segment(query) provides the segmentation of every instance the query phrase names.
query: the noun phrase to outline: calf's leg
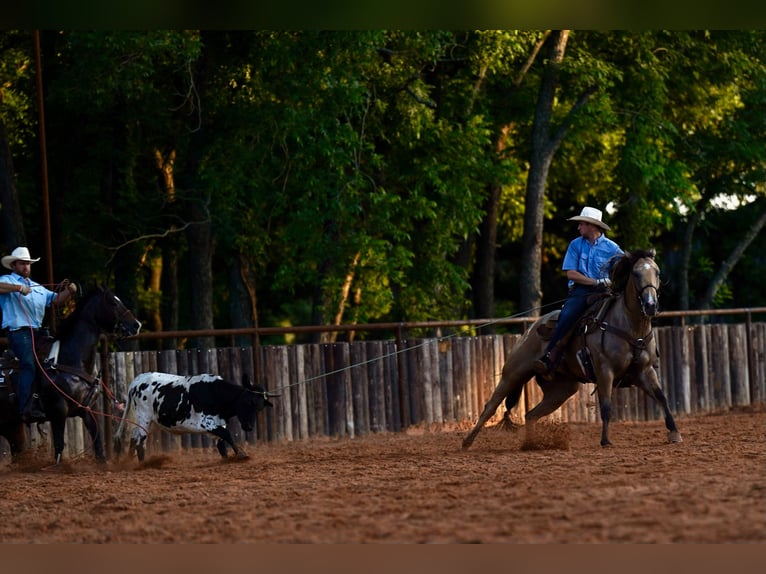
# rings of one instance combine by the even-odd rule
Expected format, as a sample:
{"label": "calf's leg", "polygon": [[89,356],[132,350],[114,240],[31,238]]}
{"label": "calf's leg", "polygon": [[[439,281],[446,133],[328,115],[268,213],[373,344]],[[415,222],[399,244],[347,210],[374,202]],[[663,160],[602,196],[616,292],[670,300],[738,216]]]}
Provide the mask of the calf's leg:
{"label": "calf's leg", "polygon": [[226,427],[218,427],[209,432],[219,438],[218,445],[219,452],[224,458],[227,456],[226,451],[226,446],[227,444],[231,446],[236,456],[240,458],[245,458],[248,456],[239,450],[236,445],[235,445],[230,433]]}
{"label": "calf's leg", "polygon": [[137,455],[139,462],[143,462],[145,455],[145,443],[148,435],[140,428],[138,427],[132,430],[128,456],[130,457],[135,451]]}
{"label": "calf's leg", "polygon": [[226,441],[222,439],[219,438],[216,445],[219,452],[222,457],[225,458],[227,457],[227,448]]}

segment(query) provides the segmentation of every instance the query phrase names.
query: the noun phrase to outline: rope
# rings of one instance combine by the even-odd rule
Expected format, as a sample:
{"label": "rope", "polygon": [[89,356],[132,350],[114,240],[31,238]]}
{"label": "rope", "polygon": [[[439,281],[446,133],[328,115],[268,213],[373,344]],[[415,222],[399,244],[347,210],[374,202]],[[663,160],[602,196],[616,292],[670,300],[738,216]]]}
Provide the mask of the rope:
{"label": "rope", "polygon": [[[304,384],[349,370],[385,359],[420,348],[429,344],[425,342],[417,345],[409,346],[405,349],[400,349],[392,353],[387,354],[357,363],[318,375],[304,379],[295,383],[284,385],[275,389],[275,391],[280,391]],[[560,300],[511,315],[486,322],[477,326],[477,330],[492,325],[504,320],[527,316],[530,312],[535,311],[539,312],[546,308],[563,303],[567,299],[560,299]],[[438,338],[438,342],[442,342],[451,338],[460,336],[457,332]],[[495,372],[495,377],[499,374]]]}
{"label": "rope", "polygon": [[[122,420],[123,417],[93,409],[88,405],[84,405],[62,389],[49,375],[41,363],[36,350],[34,329],[31,324],[30,318],[24,305],[19,305],[27,321],[30,332],[32,344],[32,351],[37,368],[42,375],[60,395],[84,411],[84,413],[92,417],[97,434],[92,437],[94,442],[101,433],[97,417],[99,415],[110,418],[118,422]],[[100,384],[112,401],[114,406],[118,406],[121,404],[101,378],[97,376],[95,382],[87,381],[91,384]],[[90,449],[86,449],[71,458],[76,458],[84,456]],[[126,419],[126,421],[141,428],[148,434],[147,430],[136,422]],[[83,377],[69,369],[62,369],[82,379]],[[64,286],[67,280],[64,280],[56,285],[59,290]],[[37,286],[45,286],[42,284],[36,284],[32,289]],[[21,293],[17,293],[18,298],[22,296]],[[95,393],[88,395],[92,398]],[[68,416],[65,418],[74,418]]]}

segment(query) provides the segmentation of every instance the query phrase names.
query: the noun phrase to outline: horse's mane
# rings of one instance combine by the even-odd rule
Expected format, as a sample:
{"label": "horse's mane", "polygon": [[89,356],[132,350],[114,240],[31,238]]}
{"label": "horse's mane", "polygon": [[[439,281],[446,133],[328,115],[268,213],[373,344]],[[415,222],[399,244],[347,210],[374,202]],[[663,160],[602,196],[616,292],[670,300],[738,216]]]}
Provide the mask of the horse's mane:
{"label": "horse's mane", "polygon": [[60,340],[66,339],[72,335],[75,326],[79,320],[83,310],[87,305],[89,301],[97,296],[101,296],[105,292],[105,287],[93,287],[86,291],[77,303],[73,311],[61,321],[56,330],[56,338]]}
{"label": "horse's mane", "polygon": [[654,249],[649,249],[645,250],[638,250],[630,252],[626,252],[611,259],[608,263],[609,273],[612,283],[612,287],[613,291],[620,292],[624,291],[627,285],[627,281],[635,264],[639,259],[646,258],[654,259],[656,253]]}

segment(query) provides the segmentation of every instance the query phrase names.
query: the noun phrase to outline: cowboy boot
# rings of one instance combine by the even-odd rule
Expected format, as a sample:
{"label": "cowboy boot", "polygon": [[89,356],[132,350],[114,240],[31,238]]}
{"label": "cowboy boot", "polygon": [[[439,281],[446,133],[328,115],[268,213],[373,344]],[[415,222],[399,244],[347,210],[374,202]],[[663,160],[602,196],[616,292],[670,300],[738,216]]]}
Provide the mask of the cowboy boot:
{"label": "cowboy boot", "polygon": [[22,414],[22,422],[29,423],[44,422],[47,418],[46,414],[43,408],[42,401],[37,393],[33,393],[30,397],[26,404]]}
{"label": "cowboy boot", "polygon": [[567,338],[562,338],[554,344],[553,348],[547,352],[540,358],[534,361],[532,365],[533,371],[547,381],[552,381],[563,356],[563,352],[567,342]]}

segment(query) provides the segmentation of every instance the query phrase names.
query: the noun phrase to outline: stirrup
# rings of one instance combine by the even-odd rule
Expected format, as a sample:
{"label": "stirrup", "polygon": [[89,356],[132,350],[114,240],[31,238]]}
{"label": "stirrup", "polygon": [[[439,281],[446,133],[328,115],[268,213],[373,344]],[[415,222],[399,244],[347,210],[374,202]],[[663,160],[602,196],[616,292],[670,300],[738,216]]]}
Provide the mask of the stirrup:
{"label": "stirrup", "polygon": [[551,372],[550,352],[546,354],[532,362],[532,368],[535,373],[539,375],[544,376]]}

